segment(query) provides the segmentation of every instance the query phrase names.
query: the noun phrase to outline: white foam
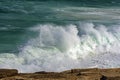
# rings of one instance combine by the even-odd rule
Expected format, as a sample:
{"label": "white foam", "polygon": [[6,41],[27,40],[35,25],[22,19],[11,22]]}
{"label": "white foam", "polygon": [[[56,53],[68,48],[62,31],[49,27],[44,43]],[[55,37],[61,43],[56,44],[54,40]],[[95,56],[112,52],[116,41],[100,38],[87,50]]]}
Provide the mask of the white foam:
{"label": "white foam", "polygon": [[[80,23],[79,26],[73,25],[61,26],[57,26],[50,24],[41,25],[37,25],[36,27],[30,29],[30,30],[37,31],[39,32],[39,36],[36,38],[29,40],[27,44],[23,47],[21,53],[20,51],[18,55],[15,55],[10,53],[6,53],[0,54],[0,67],[3,68],[15,68],[19,70],[21,72],[34,72],[43,70],[46,71],[60,71],[69,69],[74,68],[81,68],[96,67],[105,68],[116,67],[120,67],[119,59],[120,55],[120,36],[119,31],[120,33],[120,26],[119,28],[118,24],[116,28],[114,24],[113,26],[115,27],[111,27],[103,25],[102,24],[97,26],[92,23]],[[77,34],[80,33],[80,35]]]}

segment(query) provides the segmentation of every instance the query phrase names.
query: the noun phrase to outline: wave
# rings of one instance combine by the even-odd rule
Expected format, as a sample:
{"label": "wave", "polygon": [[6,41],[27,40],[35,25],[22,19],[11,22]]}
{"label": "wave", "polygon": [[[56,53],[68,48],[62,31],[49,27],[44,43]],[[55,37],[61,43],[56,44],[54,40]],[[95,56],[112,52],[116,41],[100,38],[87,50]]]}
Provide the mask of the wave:
{"label": "wave", "polygon": [[19,70],[21,72],[26,72],[45,71],[60,71],[69,69],[74,68],[87,68],[94,67],[105,68],[120,67],[120,62],[119,64],[120,56],[120,26],[119,24],[108,26],[101,24],[87,23],[81,22],[77,25],[71,24],[64,26],[53,25],[53,24],[38,25],[29,29],[31,30],[39,33],[38,37],[32,39],[28,41],[24,47],[23,47],[21,52],[18,53],[18,55],[16,55],[12,53],[1,53],[0,56],[0,67],[3,68],[15,68]]}
{"label": "wave", "polygon": [[[56,3],[63,2],[61,3],[66,4],[78,6],[89,6],[94,7],[92,6],[96,7],[94,6],[99,7],[112,6],[120,6],[120,0],[69,0],[71,1],[67,0],[62,0],[58,1],[58,0],[57,1],[53,0],[23,0],[19,1],[13,0],[13,2],[21,2],[19,3],[32,2],[32,3],[39,2],[37,3],[42,2],[58,2]],[[0,2],[11,3],[10,1],[1,0]],[[6,14],[6,11],[5,12]]]}

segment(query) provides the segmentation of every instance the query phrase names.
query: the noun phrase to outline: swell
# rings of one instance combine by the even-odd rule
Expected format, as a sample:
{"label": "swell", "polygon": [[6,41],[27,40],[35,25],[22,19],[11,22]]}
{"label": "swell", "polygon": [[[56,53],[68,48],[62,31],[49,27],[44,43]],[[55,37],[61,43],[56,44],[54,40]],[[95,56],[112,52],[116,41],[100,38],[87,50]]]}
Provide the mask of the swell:
{"label": "swell", "polygon": [[[32,3],[37,2],[58,2],[59,3],[60,2],[68,4],[69,2],[70,5],[83,6],[97,6],[95,7],[99,6],[97,7],[108,6],[120,6],[120,0],[69,0],[71,1],[67,0],[59,0],[61,1],[55,0],[57,1],[53,0],[24,0],[18,1],[20,0],[15,1],[17,0],[12,0],[14,3],[14,1],[17,2],[24,2],[22,3],[27,2],[34,2]],[[1,0],[0,2],[11,2],[9,1]]]}

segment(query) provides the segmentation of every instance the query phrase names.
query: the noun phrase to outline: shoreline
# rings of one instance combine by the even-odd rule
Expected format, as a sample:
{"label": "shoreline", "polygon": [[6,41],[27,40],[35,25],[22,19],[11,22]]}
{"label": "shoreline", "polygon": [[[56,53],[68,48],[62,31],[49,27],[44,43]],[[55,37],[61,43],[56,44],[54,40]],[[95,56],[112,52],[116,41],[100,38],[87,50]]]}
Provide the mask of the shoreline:
{"label": "shoreline", "polygon": [[110,68],[106,69],[94,68],[88,68],[84,69],[73,69],[60,72],[47,72],[43,71],[32,73],[18,73],[18,70],[14,69],[0,69],[0,80],[120,80],[120,68]]}

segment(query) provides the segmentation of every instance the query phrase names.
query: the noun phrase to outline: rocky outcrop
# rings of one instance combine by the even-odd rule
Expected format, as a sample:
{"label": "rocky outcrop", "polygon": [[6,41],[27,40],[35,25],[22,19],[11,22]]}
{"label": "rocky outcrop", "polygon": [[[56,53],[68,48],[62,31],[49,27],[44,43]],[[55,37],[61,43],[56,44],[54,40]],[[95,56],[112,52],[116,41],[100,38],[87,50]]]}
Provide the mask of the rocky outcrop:
{"label": "rocky outcrop", "polygon": [[18,71],[15,69],[0,69],[0,78],[9,77],[9,76],[13,76],[18,74]]}
{"label": "rocky outcrop", "polygon": [[61,72],[47,72],[43,71],[32,73],[18,73],[18,71],[14,69],[0,69],[0,80],[120,80],[120,68],[108,69],[102,69],[94,68],[91,68],[87,69],[74,69]]}

